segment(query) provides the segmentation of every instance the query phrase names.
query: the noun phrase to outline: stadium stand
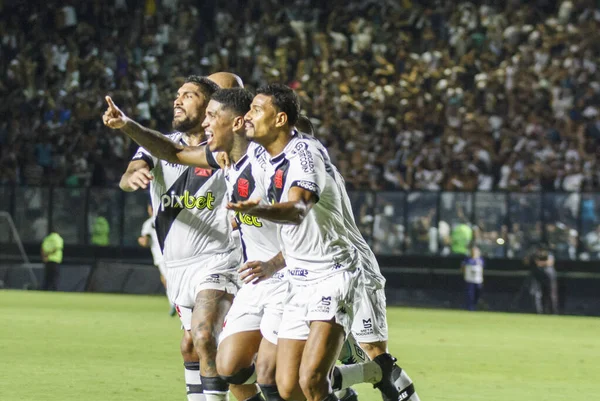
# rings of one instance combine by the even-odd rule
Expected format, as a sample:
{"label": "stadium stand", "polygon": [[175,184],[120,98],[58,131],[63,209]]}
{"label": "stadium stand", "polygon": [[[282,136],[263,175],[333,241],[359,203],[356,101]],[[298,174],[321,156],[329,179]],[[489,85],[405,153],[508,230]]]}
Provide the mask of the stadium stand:
{"label": "stadium stand", "polygon": [[599,185],[598,155],[600,132],[598,62],[600,12],[595,1],[445,1],[334,1],[298,0],[281,3],[267,0],[232,1],[128,0],[80,2],[51,0],[44,2],[3,1],[1,6],[0,92],[7,101],[0,105],[0,183],[82,186],[114,186],[134,146],[122,136],[105,132],[99,117],[104,94],[110,92],[127,113],[147,125],[169,131],[171,111],[164,99],[173,97],[172,77],[223,70],[237,71],[252,87],[261,81],[281,81],[300,92],[305,112],[313,119],[319,136],[328,146],[332,157],[353,189],[403,189],[469,191],[475,190],[562,191],[596,190]]}

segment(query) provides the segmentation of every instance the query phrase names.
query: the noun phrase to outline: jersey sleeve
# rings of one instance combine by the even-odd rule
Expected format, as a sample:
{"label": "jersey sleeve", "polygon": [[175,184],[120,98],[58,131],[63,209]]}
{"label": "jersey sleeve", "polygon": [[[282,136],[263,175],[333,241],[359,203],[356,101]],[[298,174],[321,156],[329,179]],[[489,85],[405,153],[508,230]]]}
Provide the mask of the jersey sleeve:
{"label": "jersey sleeve", "polygon": [[141,231],[141,236],[151,236],[152,234],[153,226],[152,222],[152,218],[148,219],[143,223]]}
{"label": "jersey sleeve", "polygon": [[208,145],[205,146],[206,152],[206,158],[208,163],[212,168],[217,170],[221,169],[221,168],[216,159],[217,157],[218,152],[211,152]]}
{"label": "jersey sleeve", "polygon": [[319,151],[304,141],[299,141],[296,145],[293,153],[289,159],[290,165],[289,175],[286,180],[290,183],[289,188],[298,187],[306,190],[312,193],[319,199],[325,185],[327,173],[323,156]]}
{"label": "jersey sleeve", "polygon": [[137,151],[133,157],[132,156],[132,161],[138,160],[142,160],[146,162],[152,171],[153,168],[154,169],[158,162],[158,158],[155,157],[150,154],[145,148],[141,147],[139,147]]}

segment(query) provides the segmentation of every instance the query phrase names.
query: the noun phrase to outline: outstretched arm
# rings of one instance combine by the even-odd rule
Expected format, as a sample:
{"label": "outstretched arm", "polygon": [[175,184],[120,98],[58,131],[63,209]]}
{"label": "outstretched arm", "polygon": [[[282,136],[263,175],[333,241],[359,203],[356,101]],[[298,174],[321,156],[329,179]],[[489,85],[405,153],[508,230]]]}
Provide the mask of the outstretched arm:
{"label": "outstretched arm", "polygon": [[228,203],[227,208],[231,210],[243,212],[259,218],[263,218],[277,223],[299,225],[304,219],[312,207],[317,202],[317,198],[314,193],[299,187],[292,187],[289,191],[287,202],[273,204],[271,205],[262,205],[258,203],[261,201],[256,199],[234,203]]}
{"label": "outstretched arm", "polygon": [[173,141],[159,132],[145,127],[141,125],[125,115],[114,103],[110,97],[106,96],[108,107],[103,116],[103,121],[105,125],[112,129],[119,129],[154,156],[158,158],[172,163],[197,166],[204,168],[212,168],[207,159],[205,146],[196,147],[184,146]]}

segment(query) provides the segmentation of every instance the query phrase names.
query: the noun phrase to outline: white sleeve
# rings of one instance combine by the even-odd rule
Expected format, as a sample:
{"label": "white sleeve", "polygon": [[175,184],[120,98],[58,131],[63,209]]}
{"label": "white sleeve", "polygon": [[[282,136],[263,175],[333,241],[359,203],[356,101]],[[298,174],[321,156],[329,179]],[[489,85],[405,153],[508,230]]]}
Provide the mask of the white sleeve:
{"label": "white sleeve", "polygon": [[288,188],[297,187],[302,188],[311,192],[319,198],[325,186],[327,173],[324,159],[322,154],[315,147],[311,146],[305,141],[299,141],[296,145],[293,154],[289,156],[290,168],[286,181],[290,183]]}
{"label": "white sleeve", "polygon": [[151,170],[154,169],[157,164],[159,159],[151,155],[145,148],[141,147],[139,147],[137,151],[133,157],[132,156],[132,161],[137,160],[144,160],[149,166]]}
{"label": "white sleeve", "polygon": [[152,236],[152,232],[154,229],[153,225],[152,218],[149,218],[143,223],[141,231],[141,236]]}

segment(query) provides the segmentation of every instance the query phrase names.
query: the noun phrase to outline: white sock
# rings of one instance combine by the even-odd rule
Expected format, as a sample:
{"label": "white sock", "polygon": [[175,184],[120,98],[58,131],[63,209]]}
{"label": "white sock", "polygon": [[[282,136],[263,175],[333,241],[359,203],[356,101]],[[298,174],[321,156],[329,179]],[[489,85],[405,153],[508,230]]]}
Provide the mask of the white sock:
{"label": "white sock", "polygon": [[228,392],[212,392],[210,393],[206,393],[203,395],[207,398],[204,399],[207,401],[229,401],[229,399]]}
{"label": "white sock", "polygon": [[185,373],[185,378],[187,394],[187,401],[207,401],[203,393],[191,392],[189,391],[198,391],[193,387],[201,385],[201,380],[199,370],[193,369],[188,369],[186,366]]}
{"label": "white sock", "polygon": [[380,366],[374,362],[371,361],[363,363],[337,366],[338,369],[342,377],[342,381],[341,388],[347,388],[360,383],[368,383],[375,384],[382,380],[382,372]]}
{"label": "white sock", "polygon": [[[403,369],[399,378],[395,382],[396,387],[400,389],[400,393],[401,397],[405,395],[405,401],[420,401],[418,394],[414,390],[413,382]],[[412,393],[412,396],[409,394]]]}

